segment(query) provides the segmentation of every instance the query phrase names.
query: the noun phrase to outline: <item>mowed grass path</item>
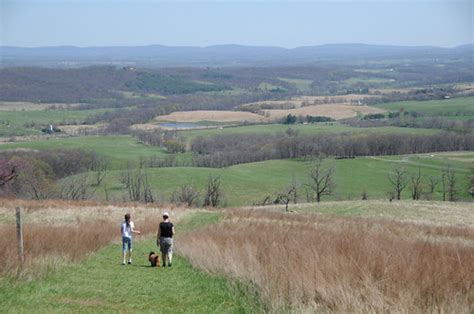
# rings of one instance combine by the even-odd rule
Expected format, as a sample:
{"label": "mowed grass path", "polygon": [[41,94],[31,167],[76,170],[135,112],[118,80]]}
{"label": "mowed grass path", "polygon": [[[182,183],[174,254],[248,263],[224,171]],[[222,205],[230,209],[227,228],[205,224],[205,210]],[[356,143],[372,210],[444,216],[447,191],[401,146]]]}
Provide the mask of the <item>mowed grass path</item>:
{"label": "mowed grass path", "polygon": [[[83,263],[63,267],[58,273],[29,282],[23,282],[0,280],[0,312],[87,312],[143,312],[166,313],[225,313],[260,312],[261,305],[257,295],[251,294],[242,284],[232,283],[224,278],[210,276],[194,268],[184,259],[175,255],[173,267],[159,268],[151,268],[147,259],[150,251],[158,251],[153,237],[138,242],[136,237],[134,243],[134,265],[121,266],[121,244],[113,244],[92,255]],[[196,213],[182,223],[179,232],[217,221],[217,213]]]}

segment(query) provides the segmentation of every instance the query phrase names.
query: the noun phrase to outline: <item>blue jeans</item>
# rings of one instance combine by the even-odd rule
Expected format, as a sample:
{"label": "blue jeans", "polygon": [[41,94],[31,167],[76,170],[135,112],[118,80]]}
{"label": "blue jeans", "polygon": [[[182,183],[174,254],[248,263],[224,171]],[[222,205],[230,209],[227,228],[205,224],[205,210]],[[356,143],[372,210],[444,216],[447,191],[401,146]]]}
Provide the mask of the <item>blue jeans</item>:
{"label": "blue jeans", "polygon": [[128,246],[128,250],[131,251],[132,249],[132,238],[130,237],[131,238],[126,237],[122,237],[122,249],[124,253],[127,249]]}

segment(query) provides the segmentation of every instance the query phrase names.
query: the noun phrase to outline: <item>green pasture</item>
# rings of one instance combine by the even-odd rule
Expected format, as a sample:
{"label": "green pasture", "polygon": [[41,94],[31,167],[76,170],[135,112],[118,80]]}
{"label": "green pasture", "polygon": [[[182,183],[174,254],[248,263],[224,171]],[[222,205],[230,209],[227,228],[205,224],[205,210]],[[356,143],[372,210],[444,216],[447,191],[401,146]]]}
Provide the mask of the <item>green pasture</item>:
{"label": "green pasture", "polygon": [[[201,202],[209,175],[220,176],[221,180],[221,186],[224,192],[223,206],[229,207],[250,205],[260,203],[268,196],[275,198],[276,193],[280,192],[294,180],[300,185],[299,194],[299,201],[306,201],[306,188],[310,181],[309,173],[311,168],[311,162],[299,160],[273,160],[267,161],[237,165],[222,169],[210,168],[181,167],[153,169],[145,169],[156,199],[163,202],[169,202],[174,191],[183,185],[192,185],[201,191]],[[469,199],[467,177],[470,167],[474,161],[474,153],[453,154],[444,153],[433,155],[432,154],[382,157],[365,157],[339,160],[329,159],[325,160],[325,166],[334,166],[336,188],[333,196],[324,198],[328,200],[349,200],[360,199],[364,190],[368,195],[369,199],[388,199],[388,193],[393,190],[387,175],[396,167],[402,167],[406,169],[409,177],[421,169],[426,192],[428,188],[427,183],[430,176],[440,179],[442,171],[448,163],[456,173],[458,195],[459,199]],[[123,194],[120,182],[121,171],[110,171],[104,181],[111,197],[117,200],[121,200]],[[439,183],[432,198],[436,200],[441,200],[441,183]],[[410,184],[401,195],[405,200],[410,198]],[[104,197],[103,187],[98,186],[95,197],[100,198]]]}
{"label": "green pasture", "polygon": [[306,92],[311,90],[312,80],[299,79],[289,78],[285,78],[279,77],[278,79],[294,85],[298,91],[302,92]]}
{"label": "green pasture", "polygon": [[395,81],[392,79],[383,78],[375,77],[354,77],[347,79],[341,82],[349,85],[358,85],[362,84],[375,85],[381,85],[389,83],[393,83]]}
{"label": "green pasture", "polygon": [[253,125],[218,128],[181,130],[180,134],[190,141],[199,136],[207,137],[217,135],[240,134],[282,134],[290,128],[298,132],[302,135],[307,135],[329,133],[371,133],[422,134],[433,134],[441,131],[440,130],[432,129],[410,128],[388,127],[366,128],[360,128],[352,127],[339,123],[336,122],[332,123],[297,124],[292,125],[278,124],[269,124]]}
{"label": "green pasture", "polygon": [[[239,313],[264,312],[264,308],[257,294],[251,292],[246,285],[228,280],[222,277],[211,276],[202,271],[192,267],[188,261],[179,256],[175,256],[173,266],[164,268],[151,268],[147,259],[148,253],[157,250],[154,237],[140,240],[137,236],[134,243],[134,265],[121,266],[121,244],[112,244],[88,257],[84,263],[62,266],[58,271],[48,275],[44,278],[30,281],[18,281],[0,278],[0,311],[4,313],[32,312],[53,312],[57,313],[72,312],[128,312],[165,313]],[[216,213],[196,213],[177,224],[179,233],[196,227],[197,222],[201,228],[205,224],[216,222]]]}
{"label": "green pasture", "polygon": [[284,87],[273,84],[266,82],[262,82],[258,85],[257,89],[263,91],[267,91],[278,90],[278,89],[282,91],[286,91],[286,89]]}
{"label": "green pasture", "polygon": [[424,113],[431,115],[456,116],[456,115],[465,116],[474,116],[474,97],[458,97],[449,99],[441,100],[419,101],[408,101],[379,104],[375,106],[383,109],[393,111],[397,111],[403,108],[406,111],[414,111]]}
{"label": "green pasture", "polygon": [[41,133],[41,128],[49,124],[80,124],[84,122],[87,117],[108,111],[111,109],[72,110],[66,109],[45,109],[47,110],[15,111],[0,111],[0,136],[18,136],[36,134]]}
{"label": "green pasture", "polygon": [[125,168],[129,162],[136,164],[140,157],[163,156],[166,154],[162,148],[147,146],[138,142],[134,137],[123,135],[125,136],[112,136],[82,137],[58,138],[51,137],[44,140],[40,140],[7,144],[0,145],[0,153],[2,150],[22,148],[40,150],[65,149],[77,149],[92,150],[99,154],[110,158],[112,169],[118,169]]}

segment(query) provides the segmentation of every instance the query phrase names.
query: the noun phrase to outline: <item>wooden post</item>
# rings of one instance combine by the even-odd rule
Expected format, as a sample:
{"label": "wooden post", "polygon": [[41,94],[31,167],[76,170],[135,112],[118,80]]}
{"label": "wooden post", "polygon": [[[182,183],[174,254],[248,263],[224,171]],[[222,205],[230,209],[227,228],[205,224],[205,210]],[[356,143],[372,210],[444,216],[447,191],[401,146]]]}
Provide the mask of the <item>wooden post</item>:
{"label": "wooden post", "polygon": [[20,268],[22,268],[24,263],[25,258],[24,257],[24,250],[23,235],[22,222],[21,213],[21,209],[20,207],[16,207],[16,226],[17,232],[18,252],[19,256]]}

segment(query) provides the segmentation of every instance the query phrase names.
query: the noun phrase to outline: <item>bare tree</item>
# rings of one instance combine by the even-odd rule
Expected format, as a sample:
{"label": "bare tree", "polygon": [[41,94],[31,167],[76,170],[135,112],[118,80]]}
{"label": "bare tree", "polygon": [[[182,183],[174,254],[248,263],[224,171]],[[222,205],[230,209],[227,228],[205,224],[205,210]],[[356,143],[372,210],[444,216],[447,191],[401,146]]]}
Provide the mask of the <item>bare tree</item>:
{"label": "bare tree", "polygon": [[389,182],[393,185],[396,199],[400,201],[402,191],[405,189],[408,184],[409,180],[406,176],[406,172],[404,168],[402,167],[396,167],[388,176]]}
{"label": "bare tree", "polygon": [[110,166],[110,161],[107,157],[103,156],[97,156],[95,162],[94,160],[93,169],[91,170],[95,171],[95,181],[94,186],[99,186],[105,177],[106,176],[106,172],[109,170]]}
{"label": "bare tree", "polygon": [[288,205],[292,200],[295,204],[297,200],[297,196],[298,184],[294,179],[287,187],[278,193],[276,198],[275,203],[281,204],[285,204],[285,211],[288,211]]}
{"label": "bare tree", "polygon": [[[334,176],[335,169],[334,166],[327,167],[323,167],[323,158],[318,158],[312,163],[312,167],[310,172],[310,176],[312,180],[312,183],[308,185],[316,197],[316,201],[320,202],[322,196],[327,195],[332,195],[335,187]],[[313,200],[314,198],[312,195],[311,197]]]}
{"label": "bare tree", "polygon": [[196,205],[198,200],[199,194],[200,194],[198,190],[192,185],[182,185],[176,190],[174,192],[171,199],[171,202],[176,203],[180,203],[185,204],[188,206]]}
{"label": "bare tree", "polygon": [[17,175],[17,173],[15,167],[10,166],[6,161],[0,160],[0,187],[6,184],[14,179]]}
{"label": "bare tree", "polygon": [[206,193],[203,206],[209,207],[207,206],[217,207],[221,201],[222,195],[220,176],[215,177],[209,174]]}
{"label": "bare tree", "polygon": [[472,162],[470,167],[470,171],[467,176],[468,178],[468,190],[472,197],[474,198],[474,162]]}
{"label": "bare tree", "polygon": [[146,203],[150,203],[154,202],[154,199],[146,173],[143,173],[142,169],[138,169],[134,170],[129,168],[124,172],[123,172],[120,180],[124,189],[127,193],[130,201],[142,201]]}
{"label": "bare tree", "polygon": [[423,188],[422,180],[421,167],[418,167],[418,172],[411,177],[411,191],[412,199],[415,200],[419,200],[421,196]]}
{"label": "bare tree", "polygon": [[454,170],[451,166],[452,165],[447,165],[443,171],[442,176],[443,199],[443,201],[446,201],[446,196],[448,196],[448,200],[451,201],[455,201],[456,193],[457,195],[456,184],[457,180],[456,179],[456,174]]}
{"label": "bare tree", "polygon": [[78,175],[67,180],[61,183],[59,190],[59,198],[69,200],[85,200],[90,198],[91,196],[89,192],[89,187],[87,183],[88,179],[88,175]]}
{"label": "bare tree", "polygon": [[428,179],[429,193],[432,194],[434,193],[435,189],[439,182],[439,179],[437,177],[431,176]]}

